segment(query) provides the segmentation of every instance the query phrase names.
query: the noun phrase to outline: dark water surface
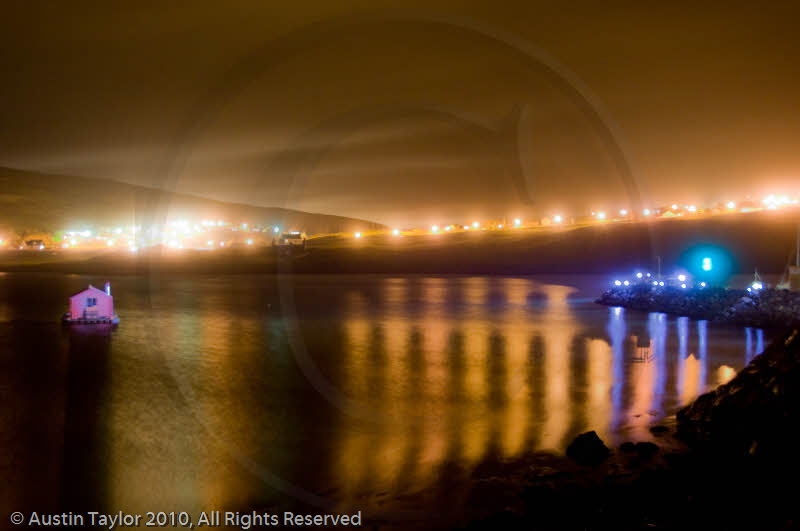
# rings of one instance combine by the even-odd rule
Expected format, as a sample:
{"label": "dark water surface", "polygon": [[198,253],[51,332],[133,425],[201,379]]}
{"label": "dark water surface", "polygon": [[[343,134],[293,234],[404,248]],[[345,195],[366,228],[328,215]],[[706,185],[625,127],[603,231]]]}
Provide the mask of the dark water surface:
{"label": "dark water surface", "polygon": [[298,502],[364,511],[425,490],[443,490],[484,461],[513,459],[533,450],[562,451],[574,435],[593,428],[609,443],[649,438],[648,426],[704,391],[726,381],[762,348],[766,339],[761,331],[725,328],[691,320],[603,307],[591,302],[608,280],[600,277],[540,278],[315,276],[123,277],[110,279],[121,324],[117,329],[62,327],[58,321],[70,295],[91,283],[101,286],[106,279],[64,275],[0,274],[0,462],[3,511],[174,511],[282,509]]}

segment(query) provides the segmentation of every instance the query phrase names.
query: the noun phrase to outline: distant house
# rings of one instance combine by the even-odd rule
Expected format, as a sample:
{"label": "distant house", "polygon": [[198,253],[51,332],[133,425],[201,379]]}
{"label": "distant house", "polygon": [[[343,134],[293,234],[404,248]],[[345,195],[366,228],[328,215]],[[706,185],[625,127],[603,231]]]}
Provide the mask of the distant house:
{"label": "distant house", "polygon": [[284,233],[279,236],[276,236],[273,240],[273,245],[280,247],[296,247],[305,248],[306,236],[304,232],[293,231],[293,232]]}
{"label": "distant house", "polygon": [[86,289],[70,297],[70,311],[64,316],[64,320],[70,322],[117,322],[117,317],[114,312],[113,298],[110,293],[110,284],[106,283],[106,291],[101,290],[91,285]]}

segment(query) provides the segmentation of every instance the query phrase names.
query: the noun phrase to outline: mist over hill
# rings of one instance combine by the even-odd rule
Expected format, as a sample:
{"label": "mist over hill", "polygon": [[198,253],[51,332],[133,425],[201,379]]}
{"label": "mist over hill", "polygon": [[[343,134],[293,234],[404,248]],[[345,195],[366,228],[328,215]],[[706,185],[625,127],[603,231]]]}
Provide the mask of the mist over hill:
{"label": "mist over hill", "polygon": [[183,218],[195,221],[204,219],[223,220],[236,224],[245,222],[254,225],[269,226],[278,225],[285,229],[306,231],[310,234],[332,233],[346,231],[379,229],[381,225],[364,220],[285,209],[224,202],[107,180],[70,176],[46,174],[0,167],[0,229],[22,233],[49,232],[71,228],[78,229],[120,226],[162,224],[166,219]]}

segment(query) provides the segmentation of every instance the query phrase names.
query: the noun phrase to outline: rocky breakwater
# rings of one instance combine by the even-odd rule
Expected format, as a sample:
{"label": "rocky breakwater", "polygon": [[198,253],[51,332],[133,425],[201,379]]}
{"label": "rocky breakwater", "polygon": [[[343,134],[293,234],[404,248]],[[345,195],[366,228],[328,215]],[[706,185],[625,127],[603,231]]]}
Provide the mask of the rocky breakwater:
{"label": "rocky breakwater", "polygon": [[657,287],[644,284],[630,286],[616,287],[603,293],[595,302],[605,305],[622,307],[649,312],[661,312],[669,314],[745,326],[752,326],[764,328],[782,328],[800,323],[800,292],[795,292],[768,288],[751,292],[744,290],[715,287],[680,288],[671,286]]}

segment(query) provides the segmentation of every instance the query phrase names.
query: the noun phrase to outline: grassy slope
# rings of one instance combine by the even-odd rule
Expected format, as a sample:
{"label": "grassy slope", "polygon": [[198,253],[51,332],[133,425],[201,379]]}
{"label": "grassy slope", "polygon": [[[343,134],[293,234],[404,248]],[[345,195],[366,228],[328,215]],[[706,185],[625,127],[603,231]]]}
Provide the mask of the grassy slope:
{"label": "grassy slope", "polygon": [[276,224],[314,233],[327,233],[342,230],[366,230],[378,226],[369,222],[342,217],[308,213],[278,208],[268,208],[221,202],[192,196],[173,193],[111,181],[68,176],[50,175],[5,168],[0,168],[0,230],[32,233],[49,232],[68,228],[96,227],[138,224],[147,225],[154,220],[163,220],[164,206],[177,213],[190,212],[209,218],[266,225]]}

